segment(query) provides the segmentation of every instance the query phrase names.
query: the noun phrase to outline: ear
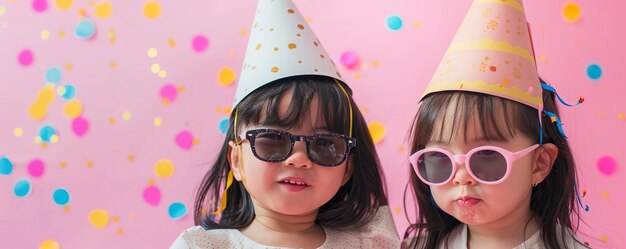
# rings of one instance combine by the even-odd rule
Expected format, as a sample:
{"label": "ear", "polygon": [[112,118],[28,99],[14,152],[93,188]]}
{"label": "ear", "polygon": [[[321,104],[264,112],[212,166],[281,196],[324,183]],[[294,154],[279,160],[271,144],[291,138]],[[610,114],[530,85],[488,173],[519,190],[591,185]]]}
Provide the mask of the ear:
{"label": "ear", "polygon": [[345,170],[341,186],[345,185],[350,179],[354,171],[353,158],[352,154],[350,154],[347,159],[346,162],[346,170]]}
{"label": "ear", "polygon": [[549,174],[558,155],[558,149],[555,144],[550,143],[546,143],[537,148],[537,153],[535,165],[533,169],[533,180],[532,184],[538,184],[542,182]]}
{"label": "ear", "polygon": [[233,141],[229,141],[228,146],[229,144],[227,158],[232,172],[234,177],[237,181],[241,181],[242,178],[241,175],[240,165],[239,156],[240,151],[237,147],[239,146]]}

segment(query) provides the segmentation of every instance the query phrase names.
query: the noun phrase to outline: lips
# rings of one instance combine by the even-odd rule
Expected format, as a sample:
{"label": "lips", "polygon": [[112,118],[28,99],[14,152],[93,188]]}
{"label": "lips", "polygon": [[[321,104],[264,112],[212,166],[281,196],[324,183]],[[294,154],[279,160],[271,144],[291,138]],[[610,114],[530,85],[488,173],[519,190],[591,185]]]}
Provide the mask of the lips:
{"label": "lips", "polygon": [[285,188],[289,191],[296,192],[301,191],[309,187],[310,187],[310,185],[307,180],[301,177],[287,177],[281,179],[277,181],[278,184]]}
{"label": "lips", "polygon": [[462,196],[464,197],[457,198],[455,201],[456,204],[461,207],[471,207],[476,205],[482,200],[477,198],[466,196]]}

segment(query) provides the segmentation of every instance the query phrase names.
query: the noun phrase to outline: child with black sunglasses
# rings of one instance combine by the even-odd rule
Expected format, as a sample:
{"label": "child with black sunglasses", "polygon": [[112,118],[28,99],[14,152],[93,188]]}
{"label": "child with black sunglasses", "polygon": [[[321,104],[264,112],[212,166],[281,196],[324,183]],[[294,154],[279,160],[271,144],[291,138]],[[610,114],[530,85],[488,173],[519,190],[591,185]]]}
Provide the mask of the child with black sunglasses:
{"label": "child with black sunglasses", "polygon": [[219,155],[214,164],[204,177],[196,197],[195,210],[195,227],[188,229],[179,236],[171,248],[399,248],[400,243],[387,202],[380,163],[366,124],[351,95],[351,91],[342,80],[330,58],[291,1],[260,0],[236,94],[228,132]]}
{"label": "child with black sunglasses", "polygon": [[403,247],[410,248],[586,248],[575,236],[580,218],[579,204],[587,212],[578,195],[576,170],[571,150],[561,126],[555,99],[556,90],[539,78],[523,6],[520,0],[485,1],[475,0],[433,78],[420,100],[421,104],[417,113],[412,130],[410,185],[417,203],[417,217],[406,231]]}

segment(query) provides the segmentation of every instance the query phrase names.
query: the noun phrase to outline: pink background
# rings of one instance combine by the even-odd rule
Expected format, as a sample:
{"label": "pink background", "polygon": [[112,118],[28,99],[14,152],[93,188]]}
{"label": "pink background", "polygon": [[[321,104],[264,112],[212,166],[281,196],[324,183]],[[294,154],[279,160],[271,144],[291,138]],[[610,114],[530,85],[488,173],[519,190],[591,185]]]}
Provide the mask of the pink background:
{"label": "pink background", "polygon": [[[256,3],[250,0],[204,1],[160,1],[161,14],[152,20],[143,15],[143,6],[147,1],[112,1],[112,14],[105,19],[96,17],[94,7],[99,1],[74,1],[68,10],[59,9],[55,0],[36,0],[48,3],[44,11],[35,11],[31,0],[0,0],[0,157],[7,156],[15,164],[12,173],[0,176],[0,248],[37,248],[45,240],[54,240],[63,248],[165,248],[186,228],[192,225],[191,214],[175,221],[168,216],[168,205],[179,200],[192,212],[194,193],[202,175],[215,157],[223,139],[218,123],[227,116],[236,84],[223,86],[217,81],[220,69],[228,66],[238,75]],[[580,107],[563,109],[564,130],[570,137],[580,176],[581,191],[587,191],[583,201],[592,209],[582,216],[588,225],[580,225],[588,236],[582,238],[598,248],[626,246],[624,218],[617,218],[626,203],[624,174],[626,129],[626,106],[623,63],[626,28],[625,1],[577,0],[582,12],[580,21],[571,24],[563,19],[564,0],[526,2],[527,16],[532,25],[539,72],[560,90],[561,96],[573,102],[583,95],[587,101]],[[351,86],[368,122],[379,121],[387,129],[384,138],[377,146],[385,169],[392,209],[401,235],[406,227],[402,199],[408,167],[405,136],[417,107],[417,100],[440,60],[471,2],[455,0],[420,1],[405,0],[387,1],[301,1],[295,2],[339,66],[341,53],[352,51],[361,58],[361,66],[351,70],[342,66],[341,71]],[[61,81],[54,85],[55,89],[68,83],[73,84],[84,108],[82,115],[90,124],[85,136],[77,136],[63,110],[66,100],[57,95],[45,120],[36,121],[28,115],[28,108],[46,84],[44,74],[49,67],[58,67],[62,73]],[[88,41],[73,34],[81,18],[81,11],[96,24],[97,35]],[[57,129],[59,142],[42,147],[34,142],[44,124]],[[93,208],[107,210],[110,220],[102,230],[91,225],[87,217]],[[162,179],[155,175],[154,166],[160,159],[171,159],[176,170],[171,177]],[[32,182],[32,193],[24,199],[13,195],[13,184],[22,177]],[[169,105],[164,105],[159,92],[167,83],[184,89]],[[160,189],[161,199],[155,207],[142,198],[143,190],[152,184]],[[52,194],[56,188],[66,188],[72,197],[66,207],[54,204]],[[175,143],[176,134],[189,131],[196,141],[188,150]],[[26,168],[33,159],[41,159],[45,165],[43,175],[34,178]],[[607,155],[616,161],[615,168],[604,175],[599,169],[598,160]],[[591,81],[585,70],[594,62],[604,70],[601,79]],[[403,27],[395,32],[387,28],[385,21],[392,14],[403,19]],[[26,49],[32,50],[35,59],[29,66],[20,65],[17,54]],[[207,50],[194,51],[192,41],[199,34],[209,39]],[[163,79],[150,71],[155,62],[168,74]],[[147,57],[149,48],[156,48],[159,54],[154,58]],[[152,123],[157,116],[163,120],[160,127]],[[49,38],[41,39],[40,32],[49,30]],[[24,132],[20,137],[14,133],[18,126]],[[131,114],[129,121],[123,118],[124,111]],[[110,32],[115,32],[115,42],[110,41]]]}

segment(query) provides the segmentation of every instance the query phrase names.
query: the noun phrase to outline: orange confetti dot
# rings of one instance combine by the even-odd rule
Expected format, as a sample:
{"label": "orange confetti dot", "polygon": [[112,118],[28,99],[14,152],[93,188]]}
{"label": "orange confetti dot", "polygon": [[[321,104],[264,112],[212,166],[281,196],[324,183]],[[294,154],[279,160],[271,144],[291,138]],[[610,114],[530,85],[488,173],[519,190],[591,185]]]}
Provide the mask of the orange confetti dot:
{"label": "orange confetti dot", "polygon": [[302,24],[298,24],[297,27],[302,30],[304,29],[304,26]]}
{"label": "orange confetti dot", "polygon": [[271,70],[271,72],[276,73],[280,70],[279,69],[278,67],[273,67]]}
{"label": "orange confetti dot", "polygon": [[297,47],[296,44],[292,43],[291,42],[288,46],[289,49],[295,49]]}

